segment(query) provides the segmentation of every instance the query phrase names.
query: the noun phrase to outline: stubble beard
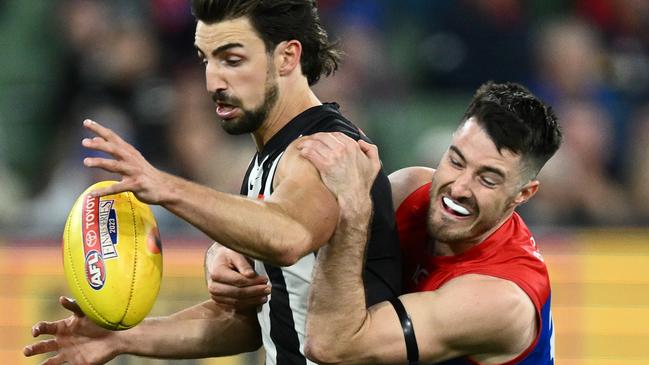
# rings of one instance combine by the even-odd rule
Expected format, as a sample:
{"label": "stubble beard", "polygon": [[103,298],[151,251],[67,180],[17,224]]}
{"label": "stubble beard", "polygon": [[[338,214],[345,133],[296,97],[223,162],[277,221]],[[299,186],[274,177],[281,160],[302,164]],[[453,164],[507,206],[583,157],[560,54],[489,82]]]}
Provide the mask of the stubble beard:
{"label": "stubble beard", "polygon": [[431,199],[429,206],[429,212],[427,222],[427,229],[429,234],[435,241],[447,243],[451,244],[456,243],[466,243],[473,237],[476,230],[480,228],[473,225],[466,225],[460,224],[456,221],[444,216],[443,214],[439,214],[439,219],[435,218],[437,211],[442,208],[438,206],[438,197],[442,195],[442,189],[438,189],[436,196],[433,190],[435,187],[434,178],[430,193]]}
{"label": "stubble beard", "polygon": [[[257,130],[266,120],[270,112],[277,102],[279,93],[277,84],[275,80],[268,78],[265,87],[264,102],[258,108],[251,110],[240,107],[243,115],[239,117],[221,121],[221,126],[228,134],[237,135],[251,133]],[[237,99],[233,97],[232,100],[234,105],[241,105],[241,102]]]}
{"label": "stubble beard", "polygon": [[270,57],[268,60],[268,66],[265,83],[264,98],[263,104],[252,110],[243,108],[243,104],[239,98],[227,95],[218,95],[215,93],[212,98],[215,102],[219,100],[240,108],[243,114],[239,118],[225,119],[221,119],[221,126],[228,134],[237,135],[251,133],[255,131],[265,122],[274,106],[276,105],[279,95],[279,89],[278,84],[274,76],[274,66]]}

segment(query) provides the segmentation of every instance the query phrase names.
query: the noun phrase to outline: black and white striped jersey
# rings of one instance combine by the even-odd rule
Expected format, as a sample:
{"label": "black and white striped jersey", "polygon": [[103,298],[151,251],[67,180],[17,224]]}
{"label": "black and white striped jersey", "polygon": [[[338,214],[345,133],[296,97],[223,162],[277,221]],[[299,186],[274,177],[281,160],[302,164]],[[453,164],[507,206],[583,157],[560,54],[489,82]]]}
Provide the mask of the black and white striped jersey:
{"label": "black and white striped jersey", "polygon": [[[303,355],[307,301],[316,255],[312,253],[304,257],[291,267],[279,267],[256,260],[255,269],[261,275],[268,275],[272,285],[270,300],[259,309],[258,317],[261,327],[267,365],[312,364]],[[364,278],[368,306],[391,298],[401,293],[401,272],[400,255],[389,182],[387,176],[381,170],[375,182],[371,193],[375,211],[370,241],[367,250]],[[241,193],[249,197],[262,199],[272,194],[273,178],[279,162],[287,146],[301,135],[308,135],[320,132],[341,132],[355,139],[364,138],[357,128],[341,115],[336,104],[325,104],[307,110],[296,117],[273,136],[259,153],[255,155],[250,164],[242,185]]]}

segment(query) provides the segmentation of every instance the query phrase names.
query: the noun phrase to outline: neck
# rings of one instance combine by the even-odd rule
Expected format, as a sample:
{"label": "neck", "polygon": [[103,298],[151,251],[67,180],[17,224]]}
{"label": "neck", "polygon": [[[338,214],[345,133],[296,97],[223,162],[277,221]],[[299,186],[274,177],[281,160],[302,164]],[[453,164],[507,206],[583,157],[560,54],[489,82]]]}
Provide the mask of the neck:
{"label": "neck", "polygon": [[455,256],[467,251],[471,248],[475,246],[480,243],[467,243],[463,242],[457,243],[449,243],[436,240],[433,240],[434,244],[433,248],[434,256]]}
{"label": "neck", "polygon": [[295,81],[286,80],[284,85],[279,84],[279,96],[275,105],[271,110],[267,118],[264,122],[252,135],[258,151],[261,151],[266,144],[276,133],[297,116],[308,109],[322,104],[310,88],[305,78],[301,77]]}

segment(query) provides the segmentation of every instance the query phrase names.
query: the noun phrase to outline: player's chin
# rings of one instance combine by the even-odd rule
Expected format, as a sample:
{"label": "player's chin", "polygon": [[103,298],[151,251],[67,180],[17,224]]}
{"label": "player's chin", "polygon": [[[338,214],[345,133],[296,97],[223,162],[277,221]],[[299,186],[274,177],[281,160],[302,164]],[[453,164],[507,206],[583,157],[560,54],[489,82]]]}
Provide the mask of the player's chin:
{"label": "player's chin", "polygon": [[464,242],[470,238],[473,226],[472,222],[463,220],[461,221],[451,221],[445,220],[444,222],[435,224],[435,221],[430,225],[429,229],[437,241],[449,243]]}

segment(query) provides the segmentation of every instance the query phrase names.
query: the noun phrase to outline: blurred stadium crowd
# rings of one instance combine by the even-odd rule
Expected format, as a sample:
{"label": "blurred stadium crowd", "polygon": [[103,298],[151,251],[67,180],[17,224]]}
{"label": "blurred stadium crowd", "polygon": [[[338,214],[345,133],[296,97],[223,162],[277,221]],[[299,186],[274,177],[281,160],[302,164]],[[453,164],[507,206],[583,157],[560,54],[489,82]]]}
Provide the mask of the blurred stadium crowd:
{"label": "blurred stadium crowd", "polygon": [[[322,101],[337,101],[345,112],[379,145],[387,172],[416,163],[435,166],[474,89],[486,80],[523,82],[555,109],[565,133],[565,144],[543,173],[540,195],[520,211],[530,223],[544,228],[574,226],[649,226],[649,0],[318,0],[324,24],[347,52],[344,64],[335,77],[323,80],[315,88]],[[187,0],[73,0],[39,1],[4,0],[0,6],[0,237],[33,237],[59,235],[74,199],[92,182],[115,177],[83,167],[81,160],[91,152],[81,148],[82,122],[86,117],[101,121],[135,144],[149,161],[165,170],[225,191],[236,192],[254,147],[248,136],[229,137],[220,128],[204,85],[203,71],[193,47],[194,23]],[[156,213],[163,233],[189,234],[193,230],[159,209]]]}

